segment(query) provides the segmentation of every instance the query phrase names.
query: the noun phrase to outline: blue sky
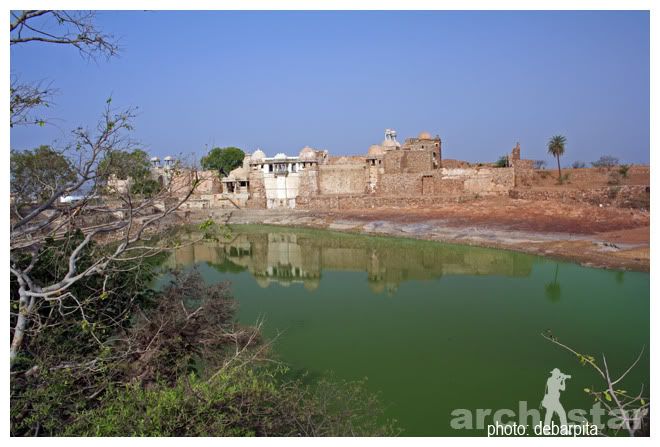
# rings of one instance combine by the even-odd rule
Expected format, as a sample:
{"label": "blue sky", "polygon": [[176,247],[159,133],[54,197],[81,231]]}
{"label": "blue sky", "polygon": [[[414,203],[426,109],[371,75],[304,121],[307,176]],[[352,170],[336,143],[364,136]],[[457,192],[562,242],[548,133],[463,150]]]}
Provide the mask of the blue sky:
{"label": "blue sky", "polygon": [[24,79],[49,81],[59,92],[48,114],[54,124],[44,127],[20,127],[11,130],[11,148],[22,149],[55,142],[63,146],[75,126],[93,126],[110,94],[116,107],[139,106],[133,137],[154,155],[191,154],[201,158],[207,147],[234,145],[250,152],[260,146],[269,156],[279,152],[296,153],[305,145],[329,150],[332,155],[365,153],[369,145],[382,141],[384,128],[396,128],[400,140],[425,130],[442,137],[444,158],[492,162],[520,141],[524,158],[551,160],[544,145],[555,133],[567,136],[566,164],[575,160],[592,161],[604,154],[615,155],[625,162],[649,163],[649,13],[629,11],[509,12],[217,12],[98,12],[97,21],[105,31],[119,37],[123,50],[120,57],[89,63],[72,48],[27,44],[11,48],[11,73]]}

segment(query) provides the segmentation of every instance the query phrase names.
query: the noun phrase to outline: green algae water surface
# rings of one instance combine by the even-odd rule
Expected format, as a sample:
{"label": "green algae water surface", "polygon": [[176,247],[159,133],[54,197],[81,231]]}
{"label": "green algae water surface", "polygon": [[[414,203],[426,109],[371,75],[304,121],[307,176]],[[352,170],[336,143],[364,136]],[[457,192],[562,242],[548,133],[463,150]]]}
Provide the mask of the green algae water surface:
{"label": "green algae water surface", "polygon": [[[233,226],[231,239],[219,242],[205,242],[179,249],[168,261],[170,267],[197,267],[207,282],[230,281],[235,298],[239,301],[239,321],[249,325],[264,317],[264,336],[276,338],[275,354],[295,371],[306,371],[313,377],[331,372],[343,379],[367,379],[368,388],[380,394],[388,417],[397,419],[406,436],[485,435],[486,429],[477,427],[476,409],[511,409],[517,415],[511,419],[517,421],[521,402],[538,410],[551,369],[557,368],[570,375],[560,399],[565,409],[590,409],[594,401],[583,390],[601,385],[594,371],[580,364],[575,356],[544,339],[540,334],[548,329],[563,342],[581,352],[600,357],[605,353],[611,371],[623,372],[649,342],[649,274],[595,269],[514,252],[443,244],[413,240],[263,226]],[[637,393],[640,384],[649,385],[649,356],[645,353],[637,367],[627,376],[621,387]],[[473,429],[454,429],[451,423],[460,408],[476,415]]]}

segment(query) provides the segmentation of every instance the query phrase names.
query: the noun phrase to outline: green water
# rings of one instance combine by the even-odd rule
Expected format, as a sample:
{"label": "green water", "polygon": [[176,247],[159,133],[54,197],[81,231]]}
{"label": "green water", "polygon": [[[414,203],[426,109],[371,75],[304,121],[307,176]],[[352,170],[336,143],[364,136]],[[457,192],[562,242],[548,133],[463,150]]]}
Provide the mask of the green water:
{"label": "green water", "polygon": [[[388,417],[396,418],[406,435],[485,435],[485,430],[452,430],[450,423],[454,409],[518,409],[518,401],[527,401],[530,408],[538,408],[549,373],[555,367],[572,376],[560,398],[565,409],[590,409],[592,403],[582,389],[600,384],[592,370],[579,364],[574,356],[542,338],[540,333],[548,328],[563,342],[586,354],[606,354],[610,370],[623,372],[644,345],[649,345],[649,274],[600,270],[508,251],[457,246],[412,240],[261,226],[235,226],[231,240],[224,242],[206,242],[182,248],[169,260],[171,266],[197,265],[206,282],[229,281],[240,305],[239,320],[250,325],[263,316],[266,337],[278,336],[274,352],[295,371],[308,371],[312,377],[333,371],[336,376],[348,379],[368,378],[369,388],[380,393]],[[632,391],[649,382],[649,359],[647,354],[627,377],[622,387]]]}

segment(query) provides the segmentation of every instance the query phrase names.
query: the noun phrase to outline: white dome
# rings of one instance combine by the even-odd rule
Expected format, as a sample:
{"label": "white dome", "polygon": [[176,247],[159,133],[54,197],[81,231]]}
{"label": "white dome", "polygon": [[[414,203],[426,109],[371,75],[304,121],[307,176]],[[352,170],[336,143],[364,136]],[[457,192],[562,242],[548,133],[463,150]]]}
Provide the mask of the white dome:
{"label": "white dome", "polygon": [[282,153],[279,153],[275,155],[274,159],[285,159],[287,158],[286,154]]}
{"label": "white dome", "polygon": [[157,157],[155,156],[151,158],[150,161],[155,162],[155,161],[159,161],[160,159]]}
{"label": "white dome", "polygon": [[173,160],[173,157],[169,156],[167,156],[163,159],[166,161],[170,161]]}
{"label": "white dome", "polygon": [[299,158],[305,160],[315,160],[316,158],[316,151],[310,147],[309,146],[305,146],[300,152],[299,154]]}
{"label": "white dome", "polygon": [[253,161],[260,160],[264,159],[266,156],[264,152],[262,150],[258,149],[251,155],[251,160]]}

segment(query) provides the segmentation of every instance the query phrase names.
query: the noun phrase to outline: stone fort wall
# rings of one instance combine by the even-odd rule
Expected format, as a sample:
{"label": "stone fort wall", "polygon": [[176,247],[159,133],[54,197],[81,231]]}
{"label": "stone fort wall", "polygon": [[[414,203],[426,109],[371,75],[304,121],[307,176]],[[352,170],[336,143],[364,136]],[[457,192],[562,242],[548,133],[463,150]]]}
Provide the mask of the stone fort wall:
{"label": "stone fort wall", "polygon": [[367,188],[368,172],[366,163],[358,164],[331,164],[319,166],[319,194],[348,194],[365,193]]}
{"label": "stone fort wall", "polygon": [[433,153],[429,150],[421,151],[397,150],[399,151],[390,151],[384,154],[384,171],[387,174],[402,173],[417,173],[427,171],[433,169]]}
{"label": "stone fort wall", "polygon": [[[246,157],[243,167],[229,173],[245,185],[247,191],[218,191],[220,184],[216,175],[200,172],[204,177],[198,189],[200,204],[206,207],[225,206],[256,208],[279,207],[317,209],[340,209],[398,206],[428,206],[445,199],[452,200],[479,195],[506,195],[518,185],[530,185],[536,181],[532,161],[520,159],[520,148],[517,144],[508,158],[509,167],[475,166],[461,161],[440,159],[440,140],[422,132],[419,138],[408,139],[401,148],[388,128],[383,145],[371,145],[366,156],[327,156],[327,152],[305,147],[297,157],[287,157],[284,153],[268,159],[260,150]],[[172,180],[172,186],[191,182],[192,173],[183,173]],[[272,166],[280,170],[286,165],[286,171],[273,172]],[[216,195],[226,200],[220,202]],[[574,179],[579,181],[579,172]]]}

